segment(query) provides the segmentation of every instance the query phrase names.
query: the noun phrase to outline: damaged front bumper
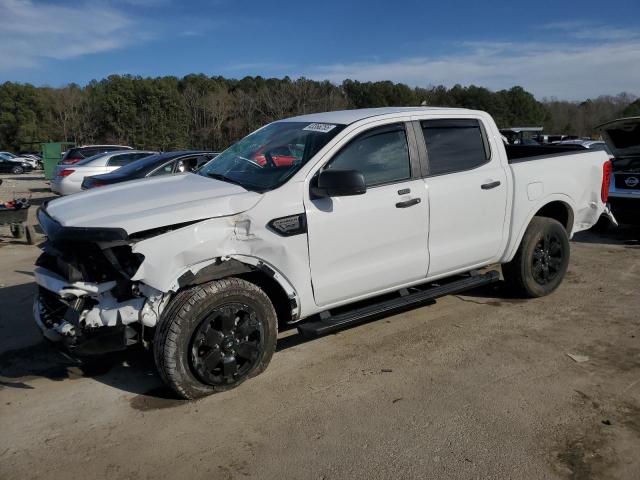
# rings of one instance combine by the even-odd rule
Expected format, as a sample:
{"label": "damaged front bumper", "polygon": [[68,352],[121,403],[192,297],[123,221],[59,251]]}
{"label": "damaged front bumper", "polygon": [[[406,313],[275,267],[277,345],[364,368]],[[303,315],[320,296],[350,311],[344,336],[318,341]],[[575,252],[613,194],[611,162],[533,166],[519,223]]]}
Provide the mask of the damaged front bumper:
{"label": "damaged front bumper", "polygon": [[137,295],[125,300],[118,300],[114,295],[115,281],[108,281],[99,283],[79,281],[71,282],[54,272],[42,267],[36,267],[34,274],[39,291],[34,300],[33,310],[34,320],[48,340],[61,343],[74,353],[81,355],[100,354],[124,349],[129,346],[142,340],[144,326],[151,327],[156,325],[162,308],[168,299],[163,293],[140,283],[134,287]]}

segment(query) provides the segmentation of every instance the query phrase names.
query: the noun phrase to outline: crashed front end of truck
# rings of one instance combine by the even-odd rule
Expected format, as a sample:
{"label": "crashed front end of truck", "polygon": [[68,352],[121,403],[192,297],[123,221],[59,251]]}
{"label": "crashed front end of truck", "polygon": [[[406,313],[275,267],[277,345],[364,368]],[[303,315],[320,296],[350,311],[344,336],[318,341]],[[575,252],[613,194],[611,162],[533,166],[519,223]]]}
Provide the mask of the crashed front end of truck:
{"label": "crashed front end of truck", "polygon": [[[209,216],[193,214],[194,208],[184,208],[191,213],[188,217],[177,215],[174,210],[165,209],[165,216],[159,216],[152,222],[141,221],[146,215],[137,213],[136,229],[125,219],[129,232],[123,228],[105,227],[86,227],[63,225],[55,218],[70,206],[57,200],[49,209],[47,204],[38,211],[38,220],[47,240],[41,246],[43,252],[37,261],[34,273],[39,289],[34,301],[34,318],[46,338],[60,343],[77,356],[95,355],[121,350],[139,342],[148,347],[164,310],[178,290],[229,276],[241,276],[257,284],[271,294],[278,313],[287,321],[299,320],[301,311],[298,295],[289,281],[269,260],[277,263],[286,257],[285,247],[281,242],[283,233],[273,233],[278,227],[260,225],[244,212],[259,200],[258,194],[243,194],[244,200],[230,197],[220,201],[224,206],[209,202]],[[181,222],[167,224],[158,218],[172,218]],[[200,181],[195,175],[181,181]],[[64,201],[79,203],[79,198]]]}
{"label": "crashed front end of truck", "polygon": [[70,351],[79,355],[99,354],[124,349],[128,346],[145,340],[145,327],[155,327],[162,309],[171,296],[142,283],[132,280],[144,259],[143,255],[132,251],[131,240],[124,230],[115,228],[95,228],[63,227],[47,213],[45,209],[38,211],[38,220],[48,240],[41,245],[43,252],[37,261],[34,273],[38,287],[38,293],[35,297],[33,311],[35,320],[46,338],[55,342],[62,342]]}

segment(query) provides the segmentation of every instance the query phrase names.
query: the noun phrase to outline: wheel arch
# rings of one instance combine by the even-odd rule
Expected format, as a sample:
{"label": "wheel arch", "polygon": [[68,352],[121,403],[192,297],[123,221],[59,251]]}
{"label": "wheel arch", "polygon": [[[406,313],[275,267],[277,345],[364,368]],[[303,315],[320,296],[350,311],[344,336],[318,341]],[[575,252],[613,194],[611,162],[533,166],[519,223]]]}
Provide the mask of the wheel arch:
{"label": "wheel arch", "polygon": [[185,272],[177,279],[177,283],[181,289],[228,277],[238,277],[250,282],[261,288],[271,300],[280,323],[289,323],[299,319],[300,313],[300,302],[298,294],[291,283],[272,265],[259,258],[243,255],[231,255],[226,257],[218,257],[195,271],[191,268]]}
{"label": "wheel arch", "polygon": [[572,207],[566,202],[559,200],[554,200],[544,205],[535,212],[533,216],[545,217],[554,219],[560,222],[565,228],[569,236],[571,236],[574,222],[574,213]]}
{"label": "wheel arch", "polygon": [[519,230],[515,241],[511,243],[506,254],[501,261],[504,263],[510,261],[515,255],[521,243],[527,228],[535,216],[539,216],[554,219],[560,222],[564,227],[569,237],[571,237],[573,231],[575,215],[571,200],[567,195],[554,195],[545,198],[542,202],[531,208],[526,218]]}

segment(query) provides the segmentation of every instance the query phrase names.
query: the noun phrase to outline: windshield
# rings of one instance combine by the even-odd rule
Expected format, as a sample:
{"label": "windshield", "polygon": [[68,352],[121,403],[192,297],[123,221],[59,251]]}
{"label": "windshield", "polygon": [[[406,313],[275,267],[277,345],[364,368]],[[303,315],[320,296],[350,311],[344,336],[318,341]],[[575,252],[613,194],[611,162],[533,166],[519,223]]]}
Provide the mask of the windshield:
{"label": "windshield", "polygon": [[345,127],[345,125],[305,122],[277,122],[268,125],[247,136],[223,152],[199,170],[198,174],[204,176],[238,184],[249,190],[262,191],[272,190],[285,182]]}

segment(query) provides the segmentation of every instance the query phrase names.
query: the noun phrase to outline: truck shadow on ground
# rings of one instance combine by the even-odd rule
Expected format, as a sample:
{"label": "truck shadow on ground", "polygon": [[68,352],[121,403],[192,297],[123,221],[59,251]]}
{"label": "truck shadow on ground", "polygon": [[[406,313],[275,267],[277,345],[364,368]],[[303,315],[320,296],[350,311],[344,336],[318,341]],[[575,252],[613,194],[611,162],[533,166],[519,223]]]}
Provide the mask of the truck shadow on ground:
{"label": "truck shadow on ground", "polygon": [[[183,402],[173,392],[163,384],[156,370],[152,352],[139,347],[133,347],[128,350],[86,360],[78,360],[68,355],[49,342],[43,339],[32,323],[31,300],[35,291],[35,285],[31,283],[10,287],[0,288],[0,303],[7,306],[0,317],[1,321],[0,330],[11,331],[19,340],[22,346],[14,344],[0,352],[0,388],[37,389],[41,379],[58,382],[73,382],[83,378],[88,378],[122,391],[137,395],[131,400],[132,407],[141,410],[164,408]],[[296,333],[291,333],[278,340],[276,352],[292,348],[317,339]],[[465,296],[493,298],[506,294],[501,285],[496,284],[466,292]],[[371,318],[364,323],[384,320],[385,318],[419,307],[411,306],[389,314]],[[281,325],[281,333],[291,332],[296,326]],[[515,298],[506,301],[517,301]]]}
{"label": "truck shadow on ground", "polygon": [[47,341],[43,340],[34,345],[6,351],[0,354],[0,390],[4,388],[35,389],[38,385],[34,380],[45,379],[52,381],[73,381],[83,378],[91,378],[99,382],[124,391],[136,394],[147,394],[150,390],[157,389],[158,395],[170,395],[161,388],[162,383],[155,370],[152,354],[140,348],[135,348],[125,351],[85,360],[74,359]]}
{"label": "truck shadow on ground", "polygon": [[640,225],[621,225],[618,227],[612,227],[605,232],[597,232],[590,230],[576,233],[572,241],[580,243],[584,243],[610,245],[623,245],[640,248]]}

